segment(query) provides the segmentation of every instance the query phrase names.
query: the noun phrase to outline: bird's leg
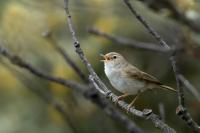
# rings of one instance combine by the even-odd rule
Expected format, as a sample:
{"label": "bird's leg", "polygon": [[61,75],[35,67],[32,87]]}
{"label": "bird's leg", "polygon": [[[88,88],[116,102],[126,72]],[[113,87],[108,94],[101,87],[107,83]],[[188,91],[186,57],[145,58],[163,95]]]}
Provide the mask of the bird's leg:
{"label": "bird's leg", "polygon": [[115,102],[116,105],[120,99],[121,100],[130,95],[130,94],[125,93],[125,94],[122,95],[117,97],[116,101]]}
{"label": "bird's leg", "polygon": [[130,109],[138,98],[140,96],[141,92],[139,91],[131,103],[128,105],[127,109],[127,113],[128,113]]}

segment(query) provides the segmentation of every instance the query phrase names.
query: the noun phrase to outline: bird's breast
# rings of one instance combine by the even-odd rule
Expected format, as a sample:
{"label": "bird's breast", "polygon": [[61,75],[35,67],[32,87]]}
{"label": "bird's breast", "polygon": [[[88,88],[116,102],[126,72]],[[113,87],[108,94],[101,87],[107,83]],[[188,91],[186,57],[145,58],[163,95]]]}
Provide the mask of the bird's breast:
{"label": "bird's breast", "polygon": [[145,87],[145,83],[138,80],[129,78],[127,77],[123,74],[121,73],[123,72],[119,70],[121,69],[114,69],[106,67],[105,68],[105,73],[108,78],[110,81],[110,82],[114,88],[123,93],[136,94],[137,94],[137,92]]}

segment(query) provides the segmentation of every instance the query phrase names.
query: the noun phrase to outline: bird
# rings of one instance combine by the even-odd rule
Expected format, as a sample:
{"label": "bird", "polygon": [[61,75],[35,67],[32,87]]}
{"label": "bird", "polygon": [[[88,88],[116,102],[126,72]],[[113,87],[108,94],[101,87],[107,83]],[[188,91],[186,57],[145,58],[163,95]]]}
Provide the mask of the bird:
{"label": "bird", "polygon": [[153,76],[149,74],[144,72],[135,66],[129,63],[123,56],[118,53],[114,52],[111,52],[104,55],[102,54],[100,54],[103,58],[104,66],[104,71],[112,86],[117,90],[123,94],[119,96],[118,95],[116,102],[117,103],[118,101],[123,99],[131,95],[136,95],[134,99],[132,101],[128,106],[128,110],[131,108],[141,93],[149,89],[158,88],[165,89],[173,92],[177,92],[178,91],[174,89],[161,83],[158,79]]}

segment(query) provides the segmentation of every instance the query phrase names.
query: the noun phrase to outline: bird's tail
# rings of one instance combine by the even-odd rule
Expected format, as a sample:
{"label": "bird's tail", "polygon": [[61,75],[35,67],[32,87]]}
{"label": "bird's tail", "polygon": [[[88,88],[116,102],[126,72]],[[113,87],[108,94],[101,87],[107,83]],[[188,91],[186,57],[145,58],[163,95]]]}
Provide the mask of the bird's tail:
{"label": "bird's tail", "polygon": [[161,88],[175,92],[176,92],[178,91],[168,86],[164,85],[160,85]]}

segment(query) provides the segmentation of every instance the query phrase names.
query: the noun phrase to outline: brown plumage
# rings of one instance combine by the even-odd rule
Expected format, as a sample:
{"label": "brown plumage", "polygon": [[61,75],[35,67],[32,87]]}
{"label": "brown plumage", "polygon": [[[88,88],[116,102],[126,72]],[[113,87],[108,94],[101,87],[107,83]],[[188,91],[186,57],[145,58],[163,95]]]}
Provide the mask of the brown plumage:
{"label": "brown plumage", "polygon": [[131,70],[129,69],[126,70],[127,75],[131,77],[129,78],[132,78],[142,81],[146,82],[148,84],[155,84],[155,86],[157,86],[163,89],[164,89],[176,92],[178,91],[174,89],[161,83],[158,79],[153,76],[141,71],[142,70],[140,70],[136,68],[132,68]]}
{"label": "brown plumage", "polygon": [[168,90],[175,92],[177,92],[176,90],[172,88],[161,83],[159,80],[152,76],[140,70],[128,62],[124,57],[119,54],[115,52],[112,52],[105,55],[103,55],[104,59],[105,60],[101,60],[104,62],[104,68],[106,75],[109,79],[113,87],[122,93],[124,93],[123,95],[119,96],[117,100],[123,99],[124,98],[130,95],[136,95],[136,96],[133,101],[129,104],[129,108],[132,106],[135,101],[139,96],[140,93],[148,89],[159,88],[165,89]]}

